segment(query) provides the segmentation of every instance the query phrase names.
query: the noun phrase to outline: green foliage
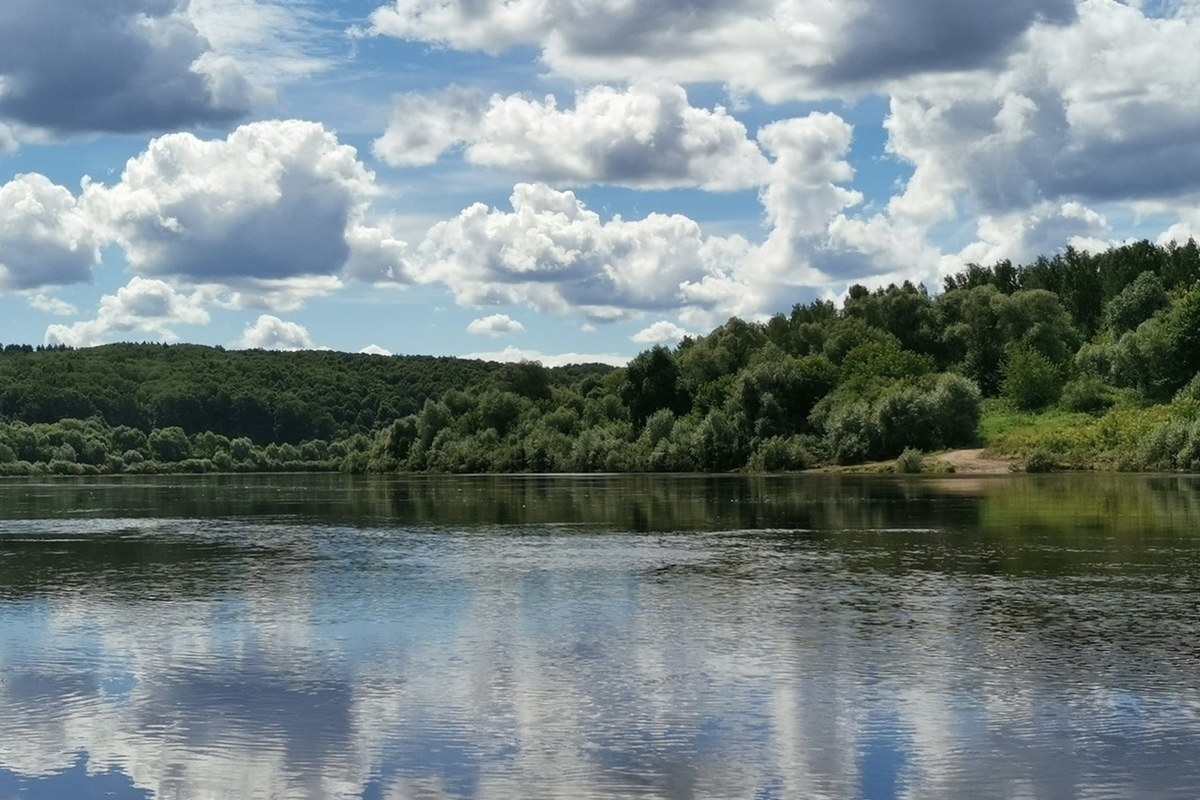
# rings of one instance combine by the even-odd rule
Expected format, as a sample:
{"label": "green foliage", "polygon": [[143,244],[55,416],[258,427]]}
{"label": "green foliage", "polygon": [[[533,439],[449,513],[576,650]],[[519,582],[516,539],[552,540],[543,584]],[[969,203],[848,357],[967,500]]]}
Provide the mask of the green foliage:
{"label": "green foliage", "polygon": [[841,364],[841,379],[843,383],[859,382],[881,378],[893,380],[917,378],[935,372],[935,364],[933,358],[927,355],[922,355],[903,349],[899,340],[894,337],[861,343],[845,354]]}
{"label": "green foliage", "polygon": [[826,425],[827,448],[834,462],[840,464],[850,464],[866,461],[874,457],[879,451],[881,437],[876,417],[868,405],[861,403],[840,407],[832,413]]}
{"label": "green foliage", "polygon": [[924,455],[920,450],[913,448],[907,448],[895,459],[895,468],[897,473],[916,474],[923,472],[924,468]]}
{"label": "green foliage", "polygon": [[1046,449],[1036,448],[1026,454],[1023,464],[1023,471],[1030,473],[1044,473],[1054,471],[1061,467],[1052,453]]}
{"label": "green foliage", "polygon": [[825,355],[813,355],[802,358],[787,356],[750,367],[740,373],[734,403],[740,408],[748,426],[747,434],[760,438],[786,436],[804,431],[808,426],[808,418],[816,404],[837,385],[838,370]]}
{"label": "green foliage", "polygon": [[844,317],[832,326],[823,348],[824,355],[835,365],[841,366],[849,354],[858,348],[872,343],[883,344],[894,343],[898,341],[894,336],[887,332],[873,327],[858,317]]}
{"label": "green foliage", "polygon": [[460,360],[321,353],[232,352],[196,346],[114,345],[84,350],[8,347],[0,355],[0,474],[67,474],[296,470],[479,472],[487,471],[776,470],[897,458],[916,463],[916,453],[980,443],[1020,459],[1040,448],[1058,464],[1189,469],[1200,464],[1200,439],[1192,435],[1200,394],[1200,248],[1140,242],[1095,255],[1070,249],[1029,264],[973,265],[946,280],[946,291],[937,298],[910,284],[874,289],[852,286],[841,309],[827,299],[799,305],[762,323],[732,318],[709,334],[641,353],[623,370],[593,364],[550,369],[531,362],[504,365]]}
{"label": "green foliage", "polygon": [[503,364],[495,374],[495,382],[500,390],[533,400],[541,400],[551,398],[551,373],[538,362],[531,361]]}
{"label": "green foliage", "polygon": [[1095,414],[1103,413],[1115,403],[1114,392],[1104,381],[1094,375],[1086,374],[1072,379],[1063,388],[1060,399],[1060,406],[1067,411]]}
{"label": "green foliage", "polygon": [[822,459],[819,453],[819,441],[812,437],[797,435],[788,437],[774,436],[762,441],[751,456],[746,469],[755,472],[798,471],[817,466]]}
{"label": "green foliage", "polygon": [[1155,313],[1168,305],[1169,299],[1162,279],[1153,271],[1145,271],[1106,304],[1104,310],[1104,321],[1107,328],[1117,337],[1136,328]]}
{"label": "green foliage", "polygon": [[827,446],[834,460],[841,464],[895,457],[908,447],[928,451],[971,444],[975,439],[981,411],[979,390],[972,382],[958,375],[943,374],[919,384],[896,382],[889,386],[873,401],[854,400],[834,405],[825,422]]}
{"label": "green foliage", "polygon": [[954,373],[945,373],[938,376],[934,386],[930,403],[938,438],[937,443],[939,447],[964,447],[975,443],[981,418],[981,394],[978,386],[970,380]]}
{"label": "green foliage", "polygon": [[649,416],[660,409],[668,409],[678,413],[685,413],[691,404],[680,382],[680,369],[675,357],[669,349],[658,345],[633,359],[625,369],[625,383],[621,391],[621,397],[628,408],[630,416],[635,426],[641,427]]}
{"label": "green foliage", "polygon": [[163,429],[154,429],[148,437],[148,444],[153,455],[157,460],[165,462],[178,462],[186,460],[191,455],[191,444],[186,434],[182,428],[174,426]]}
{"label": "green foliage", "polygon": [[[502,365],[458,359],[410,356],[388,357],[319,351],[294,352],[234,351],[191,345],[116,344],[84,349],[6,349],[0,357],[0,419],[32,423],[98,416],[108,425],[148,433],[153,428],[180,427],[190,435],[210,431],[231,439],[245,436],[257,444],[328,440],[383,427],[398,417],[418,411],[425,399],[482,382]],[[525,370],[523,389],[537,395],[538,367]],[[579,374],[608,373],[612,369],[594,366],[579,369]],[[123,442],[121,449],[144,449],[145,443]]]}
{"label": "green foliage", "polygon": [[1064,382],[1062,370],[1049,358],[1036,350],[1026,347],[1015,347],[1009,352],[1002,368],[1003,379],[1002,395],[1017,408],[1028,410],[1040,409],[1057,402],[1062,392]]}
{"label": "green foliage", "polygon": [[1187,384],[1200,370],[1200,285],[1177,296],[1169,306],[1121,337],[1112,351],[1112,378],[1117,385],[1131,387],[1140,392],[1146,400],[1166,401]]}

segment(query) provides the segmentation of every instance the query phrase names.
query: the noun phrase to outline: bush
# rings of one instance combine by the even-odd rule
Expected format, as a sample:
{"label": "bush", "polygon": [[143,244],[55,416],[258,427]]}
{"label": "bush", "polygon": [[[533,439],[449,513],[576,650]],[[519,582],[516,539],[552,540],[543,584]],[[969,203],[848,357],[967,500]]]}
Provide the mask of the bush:
{"label": "bush", "polygon": [[1093,414],[1100,414],[1113,405],[1114,401],[1112,390],[1103,380],[1091,375],[1084,375],[1070,381],[1064,386],[1060,399],[1060,405],[1065,410],[1075,412]]}
{"label": "bush", "polygon": [[896,454],[910,447],[932,449],[937,446],[937,431],[936,418],[933,412],[930,395],[913,388],[903,388],[888,393],[881,399],[875,412],[879,446],[882,454],[888,456]]}
{"label": "bush", "polygon": [[1027,348],[1013,348],[1002,366],[1002,395],[1016,407],[1023,410],[1038,410],[1057,401],[1062,393],[1063,378],[1060,370],[1050,359],[1038,352]]}
{"label": "bush", "polygon": [[1051,452],[1043,448],[1035,448],[1026,454],[1023,466],[1024,471],[1028,473],[1044,473],[1053,471],[1059,468],[1059,464]]}
{"label": "bush", "polygon": [[148,438],[149,446],[155,459],[162,462],[179,462],[189,458],[191,450],[191,442],[183,429],[177,426],[172,426],[166,428],[156,429],[151,432]]}
{"label": "bush", "polygon": [[847,464],[865,461],[872,457],[878,449],[879,433],[876,417],[865,404],[855,404],[832,411],[827,422],[826,433],[829,452],[835,463]]}
{"label": "bush", "polygon": [[789,437],[775,436],[762,441],[751,457],[747,465],[749,470],[756,472],[771,472],[787,470],[802,470],[812,467],[818,462],[811,450],[808,441],[804,436],[793,436]]}
{"label": "bush", "polygon": [[982,411],[981,393],[978,384],[960,375],[947,373],[938,377],[931,398],[932,421],[938,430],[938,447],[950,447],[975,444]]}
{"label": "bush", "polygon": [[895,468],[897,473],[916,474],[923,472],[924,466],[924,457],[922,452],[914,448],[906,448],[895,461]]}

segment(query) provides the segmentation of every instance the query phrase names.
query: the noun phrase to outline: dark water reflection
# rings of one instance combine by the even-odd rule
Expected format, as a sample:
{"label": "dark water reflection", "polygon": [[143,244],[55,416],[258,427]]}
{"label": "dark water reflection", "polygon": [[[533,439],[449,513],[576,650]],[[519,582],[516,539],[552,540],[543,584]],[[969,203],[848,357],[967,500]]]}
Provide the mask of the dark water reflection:
{"label": "dark water reflection", "polygon": [[375,479],[278,476],[117,481],[0,482],[0,798],[1162,798],[1200,797],[1200,482],[1189,478],[1098,476],[891,479],[880,477],[658,477]]}

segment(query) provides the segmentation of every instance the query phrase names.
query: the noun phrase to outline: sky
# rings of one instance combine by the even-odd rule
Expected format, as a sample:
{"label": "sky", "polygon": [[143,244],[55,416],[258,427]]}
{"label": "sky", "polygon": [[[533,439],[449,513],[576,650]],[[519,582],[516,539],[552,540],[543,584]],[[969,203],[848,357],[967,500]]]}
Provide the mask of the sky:
{"label": "sky", "polygon": [[236,348],[309,349],[619,363],[649,347],[708,331],[733,316],[758,320],[814,299],[840,300],[851,284],[923,283],[932,290],[967,263],[1026,261],[1070,246],[1095,252],[1130,240],[1187,241],[1200,221],[1200,0],[491,0],[5,0],[0,7],[0,343],[94,345],[117,341],[190,342]]}

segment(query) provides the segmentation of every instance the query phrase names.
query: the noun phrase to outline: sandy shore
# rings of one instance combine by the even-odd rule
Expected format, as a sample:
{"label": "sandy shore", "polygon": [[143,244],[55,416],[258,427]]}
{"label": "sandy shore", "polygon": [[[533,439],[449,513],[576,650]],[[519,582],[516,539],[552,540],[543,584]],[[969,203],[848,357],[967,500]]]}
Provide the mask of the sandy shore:
{"label": "sandy shore", "polygon": [[951,466],[956,474],[990,474],[1007,473],[1013,470],[1014,459],[1008,458],[1000,458],[987,455],[983,449],[963,449],[934,454],[928,457],[932,460],[945,463]]}

